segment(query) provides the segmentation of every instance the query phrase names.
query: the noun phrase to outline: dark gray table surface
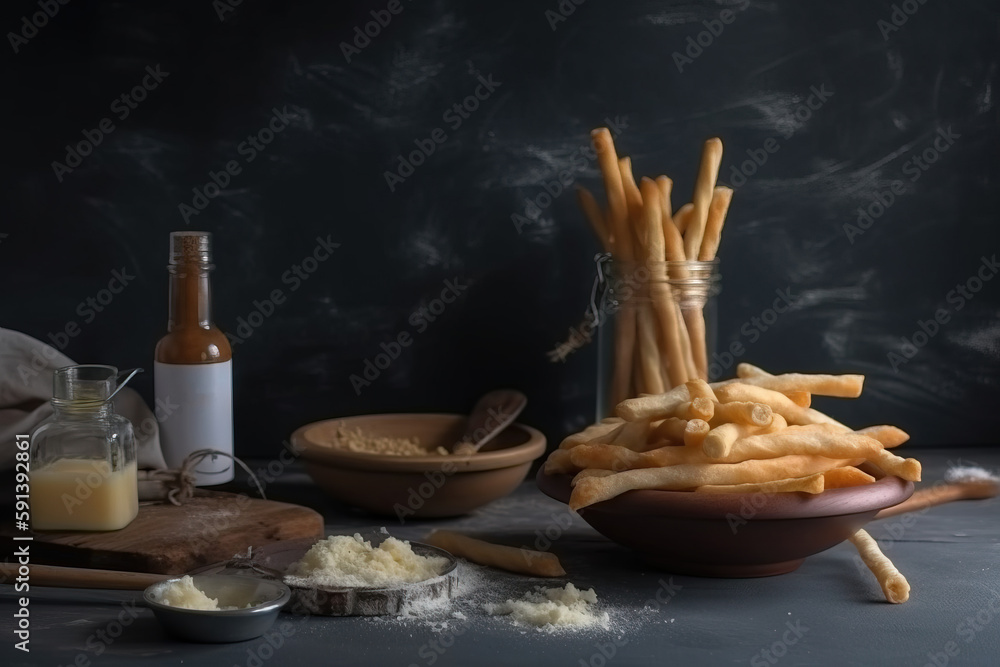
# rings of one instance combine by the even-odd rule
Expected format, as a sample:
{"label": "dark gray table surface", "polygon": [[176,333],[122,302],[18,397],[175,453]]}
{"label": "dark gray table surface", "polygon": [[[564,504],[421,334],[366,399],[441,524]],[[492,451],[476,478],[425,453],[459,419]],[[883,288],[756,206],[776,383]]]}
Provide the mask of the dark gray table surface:
{"label": "dark gray table surface", "polygon": [[[567,508],[539,493],[530,479],[511,496],[460,519],[401,523],[355,512],[329,500],[294,466],[268,489],[272,498],[308,504],[324,512],[328,534],[385,526],[399,538],[420,539],[433,526],[494,533],[501,540],[530,547],[547,530],[557,536],[551,548],[562,560],[572,582],[581,587],[594,587],[611,620],[609,629],[550,634],[514,625],[507,618],[486,616],[479,603],[519,594],[547,581],[476,569],[479,588],[454,603],[467,620],[451,618],[448,611],[426,620],[282,616],[286,636],[227,645],[188,644],[168,639],[148,610],[139,606],[135,620],[122,630],[115,621],[137,594],[32,588],[30,655],[14,649],[14,595],[11,585],[0,586],[0,631],[5,665],[187,665],[220,667],[224,665],[527,665],[747,664],[754,665],[1000,665],[1000,500],[958,502],[921,513],[873,522],[868,529],[912,585],[910,601],[901,605],[887,604],[872,575],[858,568],[853,547],[846,543],[809,558],[797,572],[775,577],[737,580],[678,576],[650,569],[630,552],[602,538],[576,516],[566,530]],[[924,481],[939,480],[948,464],[960,461],[1000,469],[1000,450],[954,448],[945,450],[909,450],[924,462]]]}

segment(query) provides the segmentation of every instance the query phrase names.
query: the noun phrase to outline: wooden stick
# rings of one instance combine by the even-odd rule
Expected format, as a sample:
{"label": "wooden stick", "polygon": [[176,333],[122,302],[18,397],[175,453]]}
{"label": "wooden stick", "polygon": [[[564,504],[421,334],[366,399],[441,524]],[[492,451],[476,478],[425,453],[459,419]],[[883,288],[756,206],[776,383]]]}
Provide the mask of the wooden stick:
{"label": "wooden stick", "polygon": [[968,481],[942,485],[916,491],[910,498],[897,505],[881,510],[875,515],[875,519],[885,518],[919,510],[959,500],[970,499],[982,499],[994,497],[998,494],[998,483],[989,481]]}
{"label": "wooden stick", "polygon": [[688,260],[697,260],[701,247],[706,227],[709,209],[721,162],[723,148],[721,140],[717,138],[711,138],[706,141],[703,147],[701,161],[692,199],[693,209],[692,218],[685,233],[685,254]]}
{"label": "wooden stick", "polygon": [[[73,588],[127,590],[143,590],[152,584],[180,575],[170,575],[56,566],[33,564],[30,567],[31,585]],[[0,572],[8,581],[18,576],[18,563],[0,563]]]}

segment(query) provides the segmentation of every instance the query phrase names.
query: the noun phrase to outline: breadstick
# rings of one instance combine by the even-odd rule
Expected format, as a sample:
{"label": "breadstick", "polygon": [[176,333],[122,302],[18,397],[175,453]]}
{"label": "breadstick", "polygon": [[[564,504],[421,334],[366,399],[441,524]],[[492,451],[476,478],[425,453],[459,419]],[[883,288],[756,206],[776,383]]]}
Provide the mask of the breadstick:
{"label": "breadstick", "polygon": [[643,204],[641,195],[633,174],[630,156],[619,157],[618,163],[623,185],[627,207],[628,214],[633,223],[641,217],[641,211]]}
{"label": "breadstick", "polygon": [[[608,202],[607,222],[618,258],[627,263],[633,260],[632,241],[628,227],[628,214],[626,198],[619,164],[612,137],[608,128],[598,128],[590,133],[602,174]],[[613,379],[611,389],[611,404],[615,405],[629,395],[632,382],[632,361],[636,335],[635,315],[628,307],[620,309],[616,322]]]}
{"label": "breadstick", "polygon": [[[656,331],[656,322],[654,314],[648,304],[640,302],[636,304],[637,345],[635,349],[637,364],[641,372],[636,374],[636,378],[642,380],[641,392],[657,394],[662,393],[666,390],[661,374],[662,368],[660,361],[659,343]],[[673,368],[672,360],[668,359],[668,374]]]}
{"label": "breadstick", "polygon": [[720,242],[722,229],[725,221],[725,217],[731,202],[734,190],[725,186],[716,186],[714,190],[709,210],[702,244],[697,257],[698,261],[710,261],[715,259]]}
{"label": "breadstick", "polygon": [[673,415],[677,408],[683,403],[691,399],[686,385],[681,384],[663,394],[637,397],[628,399],[621,402],[615,408],[617,416],[629,422],[647,419],[663,419]]}
{"label": "breadstick", "polygon": [[616,246],[621,245],[620,252],[627,253],[622,259],[631,260],[630,243],[627,242],[627,205],[618,160],[610,131],[606,128],[596,128],[591,134],[593,145],[597,154],[597,161],[602,173],[608,205],[607,223]]}
{"label": "breadstick", "polygon": [[660,204],[662,194],[656,183],[648,178],[643,178],[641,186],[643,230],[652,274],[650,284],[650,294],[662,334],[662,343],[667,353],[667,369],[671,388],[688,380],[678,329],[680,325],[676,317],[676,311],[670,287],[666,280],[664,264],[666,253],[666,244],[663,232],[662,211]]}
{"label": "breadstick", "polygon": [[847,466],[826,471],[822,473],[824,477],[824,484],[826,489],[844,488],[874,483],[875,479],[874,477],[853,466]]}
{"label": "breadstick", "polygon": [[660,190],[661,196],[661,207],[665,226],[667,220],[672,220],[673,213],[672,209],[671,198],[673,183],[672,179],[664,175],[656,177],[656,182]]}
{"label": "breadstick", "polygon": [[[831,424],[845,430],[851,430],[850,428],[825,414],[809,407],[809,401],[803,402],[797,401],[794,397],[797,392],[788,392],[787,395],[794,401],[802,407],[809,408],[805,413],[811,423],[826,423]],[[760,368],[748,363],[740,363],[737,367],[737,377],[742,379],[761,376],[762,377],[773,377],[773,375]]]}
{"label": "breadstick", "polygon": [[617,496],[627,491],[639,489],[684,490],[706,485],[753,483],[808,476],[816,473],[850,464],[851,460],[842,460],[816,456],[794,455],[766,460],[753,460],[727,465],[711,464],[682,464],[661,468],[648,468],[629,470],[614,475],[582,479],[573,490],[569,504],[570,508],[576,510]]}
{"label": "breadstick", "polygon": [[903,575],[898,571],[892,563],[880,550],[875,540],[865,530],[860,530],[849,538],[852,543],[857,549],[862,560],[875,576],[887,601],[896,604],[906,602],[909,597],[910,586]]}
{"label": "breadstick", "polygon": [[686,436],[687,420],[674,417],[665,419],[652,429],[649,435],[650,442],[658,442],[667,441],[675,445],[683,444]]}
{"label": "breadstick", "polygon": [[587,189],[581,186],[577,188],[577,198],[579,206],[587,219],[598,238],[605,252],[613,253],[613,246],[610,232],[599,205],[591,192]]}
{"label": "breadstick", "polygon": [[693,210],[693,203],[686,203],[674,212],[673,216],[673,222],[681,234],[684,234],[687,229],[688,228]]}
{"label": "breadstick", "polygon": [[512,572],[537,576],[558,577],[566,574],[556,554],[495,544],[450,531],[444,530],[435,530],[426,539],[426,543],[442,549],[454,555],[478,564],[497,568]]}
{"label": "breadstick", "polygon": [[717,138],[711,138],[706,141],[703,148],[699,170],[692,199],[693,209],[692,216],[684,236],[686,259],[693,261],[698,259],[706,227],[709,209],[721,162],[723,148],[721,140]]}
{"label": "breadstick", "polygon": [[710,432],[711,428],[708,422],[701,419],[692,419],[688,421],[683,434],[683,442],[685,447],[698,451],[703,445],[704,440]]}
{"label": "breadstick", "polygon": [[704,398],[718,404],[718,399],[713,390],[706,382],[700,379],[692,379],[686,383],[692,400],[696,398]]}
{"label": "breadstick", "polygon": [[595,424],[589,425],[582,431],[567,436],[559,445],[559,449],[570,449],[600,436],[606,435],[619,428],[623,425],[624,420],[616,417],[609,417]]}
{"label": "breadstick", "polygon": [[761,493],[765,494],[795,492],[801,492],[815,494],[822,493],[825,489],[827,471],[823,473],[817,473],[807,477],[786,479],[769,482],[739,484],[735,485],[707,485],[698,487],[694,490],[700,493],[712,493],[716,494],[735,493]]}

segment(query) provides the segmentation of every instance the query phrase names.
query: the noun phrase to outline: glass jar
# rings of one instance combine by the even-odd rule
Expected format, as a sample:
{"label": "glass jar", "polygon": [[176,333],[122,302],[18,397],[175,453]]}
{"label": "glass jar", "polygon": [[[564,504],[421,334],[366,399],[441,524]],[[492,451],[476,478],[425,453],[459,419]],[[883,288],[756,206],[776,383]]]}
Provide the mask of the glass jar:
{"label": "glass jar", "polygon": [[613,415],[615,405],[622,400],[646,393],[661,393],[694,378],[709,379],[709,362],[716,348],[717,314],[717,296],[721,290],[719,259],[710,261],[654,262],[641,264],[610,261],[598,306],[597,420]]}
{"label": "glass jar", "polygon": [[53,415],[35,430],[30,440],[30,503],[32,528],[40,530],[115,530],[125,527],[134,519],[138,511],[136,448],[132,424],[126,418],[116,414],[109,399],[117,388],[118,371],[116,367],[100,365],[79,365],[56,369],[53,379]]}

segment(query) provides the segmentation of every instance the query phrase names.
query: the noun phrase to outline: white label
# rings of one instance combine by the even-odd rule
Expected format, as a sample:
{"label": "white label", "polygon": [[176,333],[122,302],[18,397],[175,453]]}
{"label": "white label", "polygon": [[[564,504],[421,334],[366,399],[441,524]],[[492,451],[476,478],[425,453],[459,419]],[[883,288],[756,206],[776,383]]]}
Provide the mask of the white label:
{"label": "white label", "polygon": [[[232,360],[219,363],[203,364],[168,364],[154,361],[154,383],[161,445],[166,463],[170,469],[178,469],[188,455],[197,450],[212,449],[233,455]],[[196,485],[201,486],[225,483],[234,479],[234,464],[231,458],[217,455],[205,458],[196,468]]]}

